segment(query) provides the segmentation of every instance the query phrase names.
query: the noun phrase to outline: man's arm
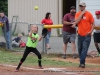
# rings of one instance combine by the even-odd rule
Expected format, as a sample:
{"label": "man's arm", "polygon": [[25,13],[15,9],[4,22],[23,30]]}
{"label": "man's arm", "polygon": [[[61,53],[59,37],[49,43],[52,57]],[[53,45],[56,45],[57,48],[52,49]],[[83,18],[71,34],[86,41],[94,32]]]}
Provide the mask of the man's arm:
{"label": "man's arm", "polygon": [[94,23],[91,23],[92,28],[91,28],[90,32],[87,33],[87,35],[91,35],[91,34],[93,31],[95,26]]}
{"label": "man's arm", "polygon": [[90,30],[91,34],[93,31],[95,26],[93,22],[91,25],[92,25],[91,32]]}
{"label": "man's arm", "polygon": [[76,24],[79,23],[83,16],[86,11],[87,10],[83,10],[77,19],[75,19],[75,22]]}
{"label": "man's arm", "polygon": [[64,21],[63,22],[64,25],[68,25],[72,24],[72,22]]}
{"label": "man's arm", "polygon": [[73,22],[68,22],[69,17],[67,13],[65,16],[64,14],[63,23],[65,25],[71,25],[72,23]]}
{"label": "man's arm", "polygon": [[77,19],[75,19],[75,21],[71,27],[73,27],[73,28],[79,23],[83,16],[86,11],[87,10],[83,10]]}
{"label": "man's arm", "polygon": [[90,36],[93,31],[95,26],[94,21],[94,19],[91,13],[90,12],[89,19],[91,24],[91,28],[90,32],[87,33],[88,36],[90,33]]}

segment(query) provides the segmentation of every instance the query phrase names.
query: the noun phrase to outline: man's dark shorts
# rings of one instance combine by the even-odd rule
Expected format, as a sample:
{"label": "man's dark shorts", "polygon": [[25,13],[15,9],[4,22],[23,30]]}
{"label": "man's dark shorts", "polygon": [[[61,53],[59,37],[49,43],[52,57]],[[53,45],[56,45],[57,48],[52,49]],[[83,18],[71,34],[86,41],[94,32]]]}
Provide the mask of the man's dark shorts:
{"label": "man's dark shorts", "polygon": [[63,36],[63,40],[64,44],[67,44],[69,42],[75,42],[76,34],[70,33],[63,31],[62,32]]}
{"label": "man's dark shorts", "polygon": [[100,43],[100,33],[95,33],[93,34],[94,40],[94,42],[99,43]]}

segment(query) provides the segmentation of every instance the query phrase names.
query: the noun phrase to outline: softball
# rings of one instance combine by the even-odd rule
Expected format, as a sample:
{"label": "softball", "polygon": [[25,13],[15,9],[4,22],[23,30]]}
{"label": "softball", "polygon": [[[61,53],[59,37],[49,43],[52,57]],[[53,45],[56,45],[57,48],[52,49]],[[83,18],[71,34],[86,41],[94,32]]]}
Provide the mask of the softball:
{"label": "softball", "polygon": [[35,6],[34,9],[37,10],[38,10],[38,6]]}

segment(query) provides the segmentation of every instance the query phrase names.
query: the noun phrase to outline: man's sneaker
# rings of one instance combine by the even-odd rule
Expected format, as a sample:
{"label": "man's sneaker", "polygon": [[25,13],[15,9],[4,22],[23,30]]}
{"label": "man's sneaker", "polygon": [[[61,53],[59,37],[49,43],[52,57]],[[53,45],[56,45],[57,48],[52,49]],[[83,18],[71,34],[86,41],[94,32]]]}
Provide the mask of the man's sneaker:
{"label": "man's sneaker", "polygon": [[80,64],[79,67],[84,68],[85,68],[85,65],[84,64]]}
{"label": "man's sneaker", "polygon": [[78,57],[74,54],[73,57],[75,59]]}
{"label": "man's sneaker", "polygon": [[62,57],[65,59],[66,59],[66,55],[65,53]]}

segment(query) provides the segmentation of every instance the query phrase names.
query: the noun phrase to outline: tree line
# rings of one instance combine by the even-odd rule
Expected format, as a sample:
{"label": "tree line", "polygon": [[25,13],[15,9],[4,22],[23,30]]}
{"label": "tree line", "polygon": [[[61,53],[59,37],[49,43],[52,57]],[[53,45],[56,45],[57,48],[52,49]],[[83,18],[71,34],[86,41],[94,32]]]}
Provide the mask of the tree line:
{"label": "tree line", "polygon": [[8,0],[0,0],[0,13],[1,11],[3,12],[7,15],[5,16],[8,16]]}

